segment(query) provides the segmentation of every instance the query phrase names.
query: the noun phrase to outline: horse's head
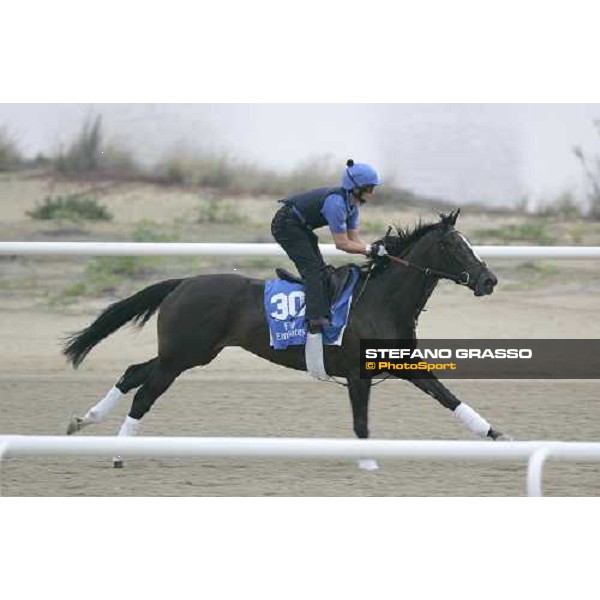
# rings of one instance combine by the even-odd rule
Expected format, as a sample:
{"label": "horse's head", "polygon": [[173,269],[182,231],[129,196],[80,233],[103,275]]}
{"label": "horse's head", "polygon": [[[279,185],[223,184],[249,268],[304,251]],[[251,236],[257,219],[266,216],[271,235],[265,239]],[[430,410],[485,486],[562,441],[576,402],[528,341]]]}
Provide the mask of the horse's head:
{"label": "horse's head", "polygon": [[390,256],[403,259],[411,266],[431,275],[452,280],[460,284],[468,286],[477,297],[492,294],[498,279],[477,254],[465,236],[454,228],[461,209],[457,209],[448,214],[441,214],[439,222],[431,224],[419,224],[413,231],[399,230],[397,235],[390,235],[389,229],[383,241]]}

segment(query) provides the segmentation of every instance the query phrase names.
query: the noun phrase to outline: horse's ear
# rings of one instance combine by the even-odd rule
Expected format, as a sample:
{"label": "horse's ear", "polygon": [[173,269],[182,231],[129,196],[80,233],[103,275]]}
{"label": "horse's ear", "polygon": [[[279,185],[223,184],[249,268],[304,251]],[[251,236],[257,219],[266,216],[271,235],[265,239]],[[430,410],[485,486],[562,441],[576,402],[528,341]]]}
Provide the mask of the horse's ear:
{"label": "horse's ear", "polygon": [[445,213],[439,213],[439,215],[443,224],[446,225],[454,226],[460,213],[460,208],[457,209],[447,214]]}
{"label": "horse's ear", "polygon": [[447,214],[449,213],[439,212],[441,213],[438,213],[442,223],[445,225],[447,225],[451,223],[452,215],[452,213]]}

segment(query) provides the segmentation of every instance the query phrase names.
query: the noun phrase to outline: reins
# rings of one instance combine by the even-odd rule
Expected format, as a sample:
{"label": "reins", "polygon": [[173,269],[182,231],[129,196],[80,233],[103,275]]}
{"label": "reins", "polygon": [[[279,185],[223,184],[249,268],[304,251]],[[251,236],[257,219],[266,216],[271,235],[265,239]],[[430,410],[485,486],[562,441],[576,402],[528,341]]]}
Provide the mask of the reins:
{"label": "reins", "polygon": [[[444,271],[439,270],[428,267],[422,267],[411,262],[406,259],[388,254],[384,257],[390,260],[405,267],[414,269],[422,273],[427,276],[432,276],[453,281],[460,285],[468,285],[470,281],[470,276],[467,270],[464,270],[458,275]],[[358,303],[364,291],[373,272],[373,265],[368,272],[366,277],[354,304]]]}

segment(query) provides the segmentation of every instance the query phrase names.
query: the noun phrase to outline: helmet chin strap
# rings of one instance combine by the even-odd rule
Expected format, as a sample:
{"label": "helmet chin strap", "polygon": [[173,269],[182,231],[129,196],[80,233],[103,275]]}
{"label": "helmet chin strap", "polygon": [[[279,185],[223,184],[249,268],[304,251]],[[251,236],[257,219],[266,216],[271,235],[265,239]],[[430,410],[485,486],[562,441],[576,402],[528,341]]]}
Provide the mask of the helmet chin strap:
{"label": "helmet chin strap", "polygon": [[[361,205],[365,205],[366,201],[363,196],[364,192],[361,188],[357,187],[358,188],[353,188],[352,193],[353,196],[358,200]],[[358,190],[358,193],[355,192]]]}

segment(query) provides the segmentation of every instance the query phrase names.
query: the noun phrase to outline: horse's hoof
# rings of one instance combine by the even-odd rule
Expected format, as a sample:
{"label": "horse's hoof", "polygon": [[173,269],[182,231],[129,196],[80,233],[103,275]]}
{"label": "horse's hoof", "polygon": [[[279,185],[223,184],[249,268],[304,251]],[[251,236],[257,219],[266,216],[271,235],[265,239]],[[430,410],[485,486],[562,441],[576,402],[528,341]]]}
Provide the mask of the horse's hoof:
{"label": "horse's hoof", "polygon": [[492,428],[491,428],[489,432],[488,433],[488,437],[489,437],[494,441],[514,441],[512,437],[499,431]]}
{"label": "horse's hoof", "polygon": [[123,460],[119,459],[114,459],[113,462],[113,467],[116,468],[123,468]]}
{"label": "horse's hoof", "polygon": [[84,426],[84,422],[82,418],[77,417],[73,417],[70,422],[67,429],[67,435],[71,435],[81,430]]}
{"label": "horse's hoof", "polygon": [[372,459],[359,459],[357,462],[359,468],[368,471],[375,471],[380,468],[376,460]]}

